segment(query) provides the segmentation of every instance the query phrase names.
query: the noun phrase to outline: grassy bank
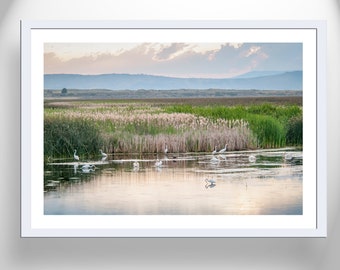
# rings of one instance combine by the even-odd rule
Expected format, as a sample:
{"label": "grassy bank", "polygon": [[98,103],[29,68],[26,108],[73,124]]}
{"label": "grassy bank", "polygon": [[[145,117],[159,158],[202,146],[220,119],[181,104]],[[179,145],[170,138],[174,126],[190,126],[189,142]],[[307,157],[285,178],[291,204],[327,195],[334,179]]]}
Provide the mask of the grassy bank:
{"label": "grassy bank", "polygon": [[45,156],[72,156],[73,150],[77,149],[79,154],[84,156],[99,155],[99,148],[108,153],[118,152],[125,153],[162,153],[166,143],[170,152],[211,152],[215,146],[222,148],[227,142],[229,150],[233,150],[280,147],[288,145],[302,145],[302,107],[295,105],[273,105],[266,103],[262,104],[230,106],[199,103],[188,104],[180,100],[171,103],[160,100],[154,101],[100,101],[67,101],[45,105],[44,118],[44,150]]}

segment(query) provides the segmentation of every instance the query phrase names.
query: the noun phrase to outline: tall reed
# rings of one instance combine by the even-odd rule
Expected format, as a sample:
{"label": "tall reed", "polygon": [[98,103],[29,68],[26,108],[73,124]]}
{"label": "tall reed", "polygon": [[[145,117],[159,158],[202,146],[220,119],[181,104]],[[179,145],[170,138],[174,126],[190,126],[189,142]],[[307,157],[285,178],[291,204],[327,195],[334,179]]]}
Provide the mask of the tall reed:
{"label": "tall reed", "polygon": [[211,152],[215,147],[222,148],[227,142],[229,150],[236,150],[262,147],[260,148],[279,147],[289,144],[302,144],[302,111],[300,107],[294,106],[274,106],[266,104],[262,105],[238,106],[227,107],[223,106],[211,106],[181,104],[171,105],[144,103],[126,103],[122,102],[116,103],[103,103],[90,101],[57,108],[45,108],[44,142],[45,150],[45,155],[57,156],[72,155],[75,148],[81,155],[89,155],[98,154],[99,149],[109,153],[116,152],[133,153],[162,153],[166,143],[171,152]]}
{"label": "tall reed", "polygon": [[79,154],[87,156],[97,152],[102,144],[102,139],[100,135],[99,129],[95,126],[93,122],[86,121],[85,119],[72,119],[65,117],[45,117],[44,124],[44,154],[48,156],[72,156],[76,148]]}
{"label": "tall reed", "polygon": [[[291,143],[298,144],[302,144],[302,125],[298,126],[299,121],[291,122],[291,119],[300,119],[302,114],[302,109],[296,105],[286,106],[273,106],[273,105],[265,103],[261,105],[239,106],[226,107],[224,106],[204,106],[178,105],[168,106],[165,111],[172,112],[191,113],[199,116],[203,116],[214,120],[219,119],[233,120],[235,122],[243,120],[249,123],[249,127],[256,137],[258,147],[264,148],[281,147]],[[294,135],[294,139],[290,138]],[[290,123],[287,127],[287,122]]]}

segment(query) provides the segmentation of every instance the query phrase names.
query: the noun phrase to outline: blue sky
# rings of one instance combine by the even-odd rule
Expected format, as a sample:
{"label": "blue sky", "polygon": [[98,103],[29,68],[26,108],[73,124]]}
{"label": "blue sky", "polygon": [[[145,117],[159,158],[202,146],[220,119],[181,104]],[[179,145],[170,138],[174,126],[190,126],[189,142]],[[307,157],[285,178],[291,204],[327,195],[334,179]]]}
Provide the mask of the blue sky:
{"label": "blue sky", "polygon": [[46,43],[44,47],[44,62],[45,74],[55,74],[59,73],[70,74],[98,74],[117,73],[146,74],[176,77],[217,78],[227,78],[253,71],[285,71],[302,70],[302,43],[180,43],[175,43]]}

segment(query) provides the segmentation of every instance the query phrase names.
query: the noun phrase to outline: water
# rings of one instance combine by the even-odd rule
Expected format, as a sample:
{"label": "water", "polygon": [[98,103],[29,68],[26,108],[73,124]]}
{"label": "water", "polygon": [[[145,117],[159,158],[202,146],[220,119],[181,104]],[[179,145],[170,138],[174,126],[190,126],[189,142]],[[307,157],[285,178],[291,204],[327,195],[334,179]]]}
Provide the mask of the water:
{"label": "water", "polygon": [[[228,152],[224,155],[200,154],[192,153],[173,155],[158,155],[163,165],[159,167],[155,166],[157,155],[142,156],[128,156],[118,155],[110,156],[105,160],[81,162],[77,163],[70,160],[56,161],[45,166],[44,189],[44,210],[47,215],[218,215],[302,215],[302,167],[303,157],[302,152],[290,148],[266,151]],[[95,167],[81,169],[86,164],[91,164]],[[139,161],[139,168],[132,166],[135,161]]]}

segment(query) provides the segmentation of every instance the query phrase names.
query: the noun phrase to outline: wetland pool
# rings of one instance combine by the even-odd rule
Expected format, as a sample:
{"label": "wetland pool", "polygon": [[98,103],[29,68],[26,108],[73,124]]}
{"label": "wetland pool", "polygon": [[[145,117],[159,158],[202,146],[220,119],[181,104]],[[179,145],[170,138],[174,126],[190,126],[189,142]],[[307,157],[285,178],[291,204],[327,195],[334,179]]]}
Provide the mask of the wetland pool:
{"label": "wetland pool", "polygon": [[[90,160],[75,162],[71,159],[53,160],[44,166],[44,215],[51,215],[303,215],[303,154],[301,150],[291,149],[280,149],[228,152],[224,154],[214,155],[210,153],[201,153],[138,155],[110,155],[104,160]],[[162,162],[161,166],[154,165],[158,157]],[[138,162],[139,166],[133,166],[134,162]]]}

